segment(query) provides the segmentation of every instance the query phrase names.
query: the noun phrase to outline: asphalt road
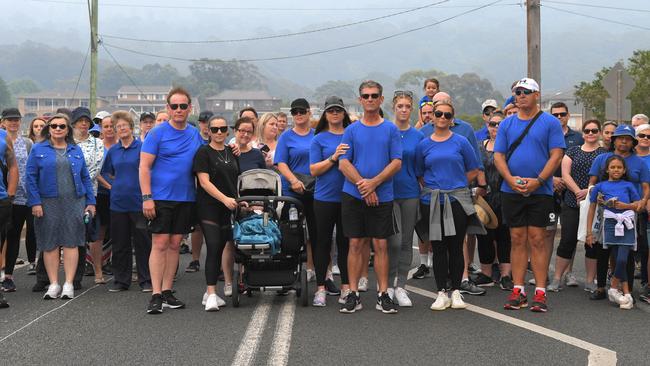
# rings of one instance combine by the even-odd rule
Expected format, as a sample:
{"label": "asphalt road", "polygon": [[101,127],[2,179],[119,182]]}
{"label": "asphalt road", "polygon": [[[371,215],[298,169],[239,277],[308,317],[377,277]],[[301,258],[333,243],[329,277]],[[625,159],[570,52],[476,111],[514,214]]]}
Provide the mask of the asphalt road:
{"label": "asphalt road", "polygon": [[[349,315],[339,314],[335,297],[328,297],[328,307],[322,308],[296,306],[295,295],[278,296],[273,293],[255,293],[252,298],[244,297],[240,308],[234,309],[230,302],[218,312],[206,313],[200,303],[204,288],[204,273],[180,273],[176,285],[177,297],[187,302],[187,309],[167,310],[156,317],[145,313],[149,295],[139,292],[134,285],[129,292],[109,293],[106,286],[91,285],[93,277],[85,277],[83,291],[77,291],[75,300],[41,301],[41,295],[29,291],[36,278],[27,275],[24,267],[16,271],[17,292],[5,294],[12,307],[0,310],[0,365],[150,364],[283,365],[378,364],[423,365],[437,364],[506,365],[518,364],[535,365],[649,365],[647,347],[650,337],[649,304],[638,303],[633,310],[623,311],[605,301],[591,302],[580,286],[549,295],[549,312],[543,315],[526,310],[505,311],[502,307],[508,293],[491,287],[486,296],[464,298],[472,306],[466,310],[429,311],[434,283],[432,278],[408,281],[414,307],[403,309],[396,315],[386,315],[374,309],[374,293],[361,294],[365,310]],[[181,266],[184,270],[191,257],[183,254]],[[582,259],[576,261],[576,271],[582,274]],[[580,248],[575,258],[584,258]]]}

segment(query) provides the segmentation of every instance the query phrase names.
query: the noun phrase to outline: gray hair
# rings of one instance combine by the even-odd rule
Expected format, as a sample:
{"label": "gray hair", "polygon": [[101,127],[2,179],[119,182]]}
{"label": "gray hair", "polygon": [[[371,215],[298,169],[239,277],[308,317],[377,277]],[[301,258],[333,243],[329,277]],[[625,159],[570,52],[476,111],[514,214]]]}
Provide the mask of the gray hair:
{"label": "gray hair", "polygon": [[381,84],[375,81],[371,80],[365,80],[360,84],[359,89],[359,94],[361,94],[363,89],[368,88],[376,88],[379,90],[379,94],[383,96],[383,88]]}

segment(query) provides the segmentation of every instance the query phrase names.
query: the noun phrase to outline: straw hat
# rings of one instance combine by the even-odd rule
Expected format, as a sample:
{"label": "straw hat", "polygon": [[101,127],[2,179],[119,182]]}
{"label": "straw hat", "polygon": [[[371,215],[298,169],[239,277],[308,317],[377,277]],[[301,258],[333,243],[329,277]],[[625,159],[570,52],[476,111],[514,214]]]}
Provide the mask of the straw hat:
{"label": "straw hat", "polygon": [[478,217],[485,227],[487,229],[496,229],[498,226],[498,219],[496,215],[485,199],[480,196],[474,197],[474,206],[476,213]]}

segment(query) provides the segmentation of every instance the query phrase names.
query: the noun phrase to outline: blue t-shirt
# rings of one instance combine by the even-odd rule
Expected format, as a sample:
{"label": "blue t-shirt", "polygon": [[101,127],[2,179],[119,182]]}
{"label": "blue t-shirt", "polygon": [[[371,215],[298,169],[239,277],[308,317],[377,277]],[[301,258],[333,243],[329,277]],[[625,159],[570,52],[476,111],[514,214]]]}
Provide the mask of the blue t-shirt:
{"label": "blue t-shirt", "polygon": [[[0,160],[6,167],[6,158],[5,160],[7,146],[6,141],[6,135],[7,137],[6,130],[0,129]],[[0,199],[4,199],[8,198],[8,194],[4,182],[4,173],[0,169]]]}
{"label": "blue t-shirt", "polygon": [[[537,178],[542,171],[549,159],[551,150],[558,148],[565,149],[564,135],[559,121],[550,114],[543,112],[509,159],[508,165],[511,175],[527,178]],[[527,127],[531,120],[520,120],[516,114],[507,118],[500,123],[494,147],[494,152],[506,155],[511,144],[515,142]],[[535,191],[532,195],[553,195],[553,180],[548,176],[546,183]],[[515,193],[504,179],[500,191],[508,193]]]}
{"label": "blue t-shirt", "polygon": [[[274,164],[286,163],[292,172],[310,175],[309,160],[311,142],[314,136],[314,130],[310,129],[309,133],[303,136],[299,135],[292,128],[281,135],[277,144],[274,159]],[[298,197],[301,196],[291,190],[291,185],[286,178],[282,175],[282,194],[286,196]]]}
{"label": "blue t-shirt", "polygon": [[394,199],[403,199],[418,198],[420,194],[420,187],[417,179],[415,166],[416,164],[415,154],[416,146],[425,137],[422,133],[411,126],[409,129],[400,132],[402,144],[402,163],[400,171],[393,177],[394,189]]}
{"label": "blue t-shirt", "polygon": [[480,129],[474,133],[477,141],[483,141],[489,138],[489,133],[487,128],[484,124],[483,128]]}
{"label": "blue t-shirt", "polygon": [[105,155],[105,159],[101,171],[102,176],[106,177],[110,175],[114,177],[110,194],[110,210],[118,212],[140,212],[142,209],[142,202],[141,191],[139,181],[139,169],[141,148],[143,143],[135,138],[134,141],[125,149],[120,141],[112,146]]}
{"label": "blue t-shirt", "polygon": [[[342,143],[349,144],[349,150],[339,158],[350,161],[362,178],[371,179],[379,174],[395,159],[402,159],[402,145],[399,130],[391,121],[384,119],[379,125],[368,126],[359,121],[354,123],[347,127],[343,136]],[[391,177],[378,186],[375,191],[380,203],[393,201],[394,197],[393,186],[393,178]],[[342,191],[360,200],[362,196],[354,183],[346,179]]]}
{"label": "blue t-shirt", "polygon": [[[338,168],[338,165],[334,165],[323,174],[317,177],[315,186],[314,199],[327,202],[341,202],[341,194],[345,178]],[[341,142],[343,134],[338,135],[327,131],[322,131],[314,136],[311,144],[310,153],[310,164],[315,164],[327,159],[334,154],[336,148]]]}
{"label": "blue t-shirt", "polygon": [[643,160],[650,170],[650,155],[640,156],[637,155],[639,158]]}
{"label": "blue t-shirt", "polygon": [[[614,197],[618,199],[618,201],[625,203],[629,203],[640,200],[640,196],[634,184],[628,181],[622,180],[617,181],[604,181],[597,184],[590,190],[590,202],[595,203],[597,200],[598,193],[602,193],[605,201]],[[607,208],[608,210],[616,213],[620,213],[624,211],[613,208]]]}
{"label": "blue t-shirt", "polygon": [[[641,196],[643,195],[643,191],[641,183],[650,183],[650,171],[644,160],[635,154],[632,154],[624,158],[626,166],[626,172],[628,177],[628,181],[636,186],[637,193]],[[605,165],[608,158],[615,154],[612,152],[609,152],[599,155],[595,158],[589,171],[589,176],[595,176],[601,181],[606,168]]]}
{"label": "blue t-shirt", "polygon": [[[469,123],[459,119],[454,119],[454,125],[449,128],[454,133],[464,137],[467,139],[474,150],[475,157],[479,164],[479,169],[484,171],[481,154],[476,137],[472,128]],[[425,137],[430,137],[433,133],[435,128],[432,123],[428,123],[420,129],[424,136]]]}
{"label": "blue t-shirt", "polygon": [[262,153],[259,149],[252,148],[249,152],[241,153],[238,158],[240,170],[241,174],[242,173],[249,170],[256,169],[266,169],[266,163],[264,157]]}
{"label": "blue t-shirt", "polygon": [[192,171],[192,167],[194,156],[203,142],[199,132],[196,128],[188,124],[184,130],[177,130],[166,121],[150,130],[140,150],[144,153],[148,153],[156,156],[151,171],[151,187],[153,199],[184,202],[191,202],[195,201],[196,192],[195,181]]}
{"label": "blue t-shirt", "polygon": [[[418,177],[423,177],[424,186],[433,189],[449,190],[467,187],[468,183],[466,173],[478,168],[478,162],[475,157],[472,147],[465,137],[453,133],[450,138],[442,142],[438,142],[434,141],[430,138],[425,138],[418,143],[415,153],[416,161],[416,173]],[[430,195],[425,195],[420,199],[423,204],[430,204]]]}

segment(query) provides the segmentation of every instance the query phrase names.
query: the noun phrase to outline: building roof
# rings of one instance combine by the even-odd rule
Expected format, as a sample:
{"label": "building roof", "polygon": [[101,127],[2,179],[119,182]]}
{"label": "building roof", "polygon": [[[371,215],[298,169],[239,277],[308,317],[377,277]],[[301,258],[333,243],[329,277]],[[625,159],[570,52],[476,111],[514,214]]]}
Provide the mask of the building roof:
{"label": "building roof", "polygon": [[[85,92],[79,92],[79,91],[75,93],[71,91],[62,91],[64,92],[56,91],[43,91],[41,92],[19,95],[18,98],[48,99],[52,98],[59,99],[74,99],[90,99],[89,93]],[[105,99],[103,98],[98,96],[98,99]]]}
{"label": "building roof", "polygon": [[140,94],[140,90],[143,93],[152,93],[167,94],[171,90],[172,86],[139,86],[137,89],[135,86],[131,86],[127,85],[128,86],[123,86],[118,89],[117,93],[129,93]]}
{"label": "building roof", "polygon": [[214,96],[206,98],[208,100],[272,100],[277,98],[271,96],[267,91],[263,90],[225,90],[220,93]]}

